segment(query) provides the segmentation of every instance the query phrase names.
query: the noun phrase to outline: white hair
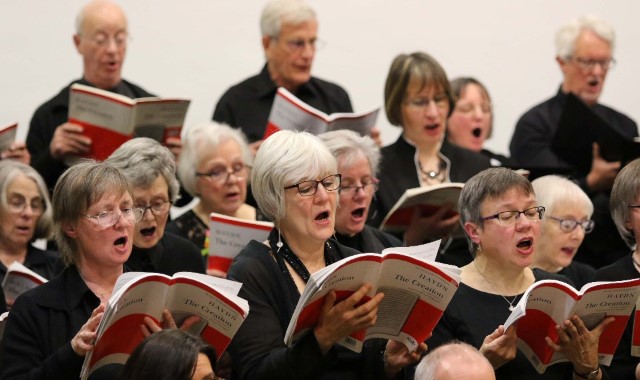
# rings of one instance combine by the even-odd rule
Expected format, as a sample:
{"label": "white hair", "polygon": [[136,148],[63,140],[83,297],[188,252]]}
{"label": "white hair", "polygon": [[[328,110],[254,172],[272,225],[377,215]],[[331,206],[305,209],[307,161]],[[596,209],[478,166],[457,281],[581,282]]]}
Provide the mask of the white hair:
{"label": "white hair", "polygon": [[278,37],[283,23],[298,25],[307,21],[316,20],[316,16],[315,12],[307,3],[302,0],[272,0],[267,3],[262,12],[260,22],[262,36]]}
{"label": "white hair", "polygon": [[576,41],[583,30],[588,30],[594,33],[599,37],[609,43],[612,52],[614,51],[615,41],[615,33],[613,27],[600,17],[592,15],[588,15],[580,18],[573,19],[558,30],[556,34],[556,53],[558,57],[566,59],[570,57],[574,54]]}
{"label": "white hair", "polygon": [[550,216],[556,206],[568,202],[580,202],[583,206],[588,218],[590,218],[594,209],[592,202],[588,196],[577,184],[566,178],[556,175],[547,175],[536,179],[531,182],[536,195],[536,199],[538,204],[545,207],[545,213]]}
{"label": "white hair", "polygon": [[437,371],[440,366],[453,367],[459,364],[463,364],[463,367],[467,365],[477,364],[484,367],[489,373],[494,371],[489,361],[474,347],[466,343],[458,341],[454,341],[438,347],[432,351],[421,360],[416,369],[414,380],[436,380]]}
{"label": "white hair", "polygon": [[326,145],[339,163],[348,168],[352,166],[361,154],[368,160],[371,172],[373,176],[377,176],[380,158],[381,154],[379,149],[375,142],[368,136],[362,136],[355,132],[350,130],[336,130],[317,135]]}

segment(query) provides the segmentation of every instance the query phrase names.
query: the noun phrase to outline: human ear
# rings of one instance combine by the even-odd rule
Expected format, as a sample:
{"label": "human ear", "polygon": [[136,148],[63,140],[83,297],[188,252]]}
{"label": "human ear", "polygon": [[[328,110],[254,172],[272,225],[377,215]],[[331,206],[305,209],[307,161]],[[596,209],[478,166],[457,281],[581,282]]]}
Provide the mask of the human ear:
{"label": "human ear", "polygon": [[464,229],[466,233],[474,244],[480,245],[480,227],[474,223],[472,222],[465,222],[464,227]]}

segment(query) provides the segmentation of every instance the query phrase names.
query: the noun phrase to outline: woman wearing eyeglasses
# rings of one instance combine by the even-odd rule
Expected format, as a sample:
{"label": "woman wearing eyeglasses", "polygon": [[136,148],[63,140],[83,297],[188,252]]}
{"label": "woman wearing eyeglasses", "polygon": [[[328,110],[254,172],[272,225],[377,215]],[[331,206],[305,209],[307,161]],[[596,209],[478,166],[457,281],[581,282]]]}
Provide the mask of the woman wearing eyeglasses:
{"label": "woman wearing eyeglasses", "polygon": [[471,249],[475,256],[473,261],[462,268],[462,282],[427,343],[431,349],[455,339],[468,343],[479,349],[495,368],[497,379],[599,379],[603,376],[598,364],[597,346],[600,334],[613,319],[608,317],[590,332],[578,317],[573,317],[557,328],[559,339],[556,344],[547,339],[547,344],[557,351],[563,351],[571,362],[550,366],[543,375],[539,375],[523,354],[516,348],[517,337],[514,326],[505,331],[502,325],[529,286],[536,281],[548,279],[570,282],[566,277],[536,269],[530,269],[539,237],[541,220],[546,208],[539,206],[530,182],[522,176],[507,168],[492,168],[485,170],[471,178],[465,185],[460,196],[459,205],[461,220]]}
{"label": "woman wearing eyeglasses", "polygon": [[63,266],[58,254],[54,252],[41,250],[31,245],[32,240],[43,238],[49,238],[52,231],[52,213],[47,189],[43,179],[32,167],[14,160],[0,160],[0,283],[2,283],[8,267],[14,262],[18,262],[47,279],[51,279],[62,270]]}
{"label": "woman wearing eyeglasses", "polygon": [[295,307],[310,275],[330,264],[359,252],[343,246],[331,238],[334,232],[338,193],[341,183],[334,157],[319,139],[307,133],[279,131],[264,141],[257,153],[251,179],[253,194],[261,210],[274,221],[275,226],[266,242],[251,241],[235,259],[230,268],[228,278],[244,283],[239,295],[248,300],[251,311],[229,346],[237,379],[379,379],[390,378],[398,373],[403,366],[417,360],[426,347],[421,346],[418,352],[408,353],[402,343],[367,340],[362,353],[358,354],[336,345],[337,341],[353,332],[370,326],[375,322],[378,305],[384,295],[379,294],[368,300],[363,298],[370,285],[364,284],[356,293],[336,303],[336,295],[332,292],[322,308],[319,323],[290,347],[285,346],[283,340]]}
{"label": "woman wearing eyeglasses", "polygon": [[144,210],[142,220],[136,224],[131,255],[126,264],[129,270],[161,273],[169,275],[182,271],[205,273],[205,268],[200,251],[195,244],[183,238],[165,231],[171,205],[177,199],[179,192],[179,184],[175,174],[176,168],[173,156],[169,149],[151,138],[135,138],[123,144],[108,158],[107,162],[121,170],[131,183],[134,206]]}
{"label": "woman wearing eyeglasses", "polygon": [[322,134],[318,136],[329,149],[337,161],[338,165],[338,171],[341,175],[341,181],[338,206],[336,213],[335,228],[336,232],[335,237],[339,243],[365,253],[380,253],[384,248],[401,246],[403,242],[391,235],[365,224],[368,218],[370,205],[374,194],[378,186],[377,174],[380,157],[379,149],[375,142],[368,136],[361,136],[354,131],[346,130],[337,130]]}
{"label": "woman wearing eyeglasses", "polygon": [[[183,142],[183,149],[178,162],[178,175],[186,192],[199,199],[193,208],[169,223],[167,230],[194,242],[201,250],[202,255],[206,257],[208,253],[208,241],[210,218],[212,212],[244,219],[255,220],[258,216],[255,208],[245,203],[247,195],[247,184],[252,156],[243,133],[226,125],[210,122],[189,128]],[[225,275],[222,273],[212,273],[210,274]]]}
{"label": "woman wearing eyeglasses", "polygon": [[[598,269],[594,276],[594,281],[616,281],[640,278],[640,159],[636,159],[624,167],[617,175],[612,188],[610,206],[612,217],[620,235],[631,251],[628,255],[609,265]],[[634,317],[630,319],[616,350],[613,361],[609,369],[612,378],[624,380],[631,379],[640,379],[640,359],[632,354],[633,331],[640,327],[634,324]]]}
{"label": "woman wearing eyeglasses", "polygon": [[117,279],[121,275],[132,248],[135,225],[142,217],[142,209],[135,208],[127,178],[117,169],[108,164],[86,161],[69,168],[59,179],[54,190],[52,206],[55,237],[67,267],[54,279],[23,294],[16,301],[9,315],[5,329],[0,356],[0,379],[69,379],[78,378],[86,353],[93,348],[96,330],[104,311],[104,304],[110,297]]}
{"label": "woman wearing eyeglasses", "polygon": [[[450,144],[444,137],[448,118],[454,106],[454,101],[449,82],[443,68],[434,58],[425,53],[417,52],[410,54],[400,54],[392,62],[385,84],[385,110],[390,123],[401,128],[403,132],[396,142],[383,148],[380,175],[380,184],[374,202],[375,217],[369,223],[377,226],[407,189],[420,187],[426,187],[447,182],[464,182],[476,173],[490,166],[489,159],[481,154]],[[442,208],[433,215],[424,215],[416,214],[404,238],[408,243],[417,244],[448,236],[451,231],[458,226],[459,216],[449,216],[449,209]],[[464,259],[455,263],[461,265],[471,259],[461,238]]]}
{"label": "woman wearing eyeglasses", "polygon": [[589,265],[573,260],[586,234],[590,233],[595,227],[594,221],[590,219],[593,212],[593,205],[590,199],[578,185],[567,179],[553,174],[535,179],[532,183],[538,203],[545,206],[545,213],[541,223],[541,232],[539,242],[536,248],[532,268],[539,268],[548,272],[561,274],[569,278],[578,289],[587,283],[592,281],[595,270]]}

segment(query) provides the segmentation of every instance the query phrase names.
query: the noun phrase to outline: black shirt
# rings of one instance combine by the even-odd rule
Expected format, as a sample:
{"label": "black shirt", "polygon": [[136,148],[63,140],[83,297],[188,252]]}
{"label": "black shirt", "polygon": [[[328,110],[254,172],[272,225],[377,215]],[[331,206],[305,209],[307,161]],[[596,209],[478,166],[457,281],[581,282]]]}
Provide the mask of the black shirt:
{"label": "black shirt", "polygon": [[[267,125],[268,118],[278,86],[272,81],[266,64],[258,75],[249,78],[231,87],[222,95],[215,108],[213,120],[224,123],[242,130],[251,143],[262,139]],[[341,87],[335,84],[312,76],[309,81],[301,86],[293,94],[304,102],[317,109],[328,114],[339,112],[354,112],[347,92]]]}
{"label": "black shirt", "polygon": [[131,255],[125,264],[129,270],[136,271],[162,273],[171,276],[178,272],[186,271],[188,272],[205,273],[205,265],[199,250],[195,244],[181,237],[165,232],[163,236],[154,247],[148,248],[141,248],[134,246]]}

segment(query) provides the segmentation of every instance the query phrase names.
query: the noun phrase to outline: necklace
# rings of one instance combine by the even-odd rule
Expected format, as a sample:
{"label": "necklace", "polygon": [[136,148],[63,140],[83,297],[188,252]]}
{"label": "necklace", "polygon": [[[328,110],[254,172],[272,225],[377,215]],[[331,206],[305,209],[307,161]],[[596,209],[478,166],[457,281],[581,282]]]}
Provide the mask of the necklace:
{"label": "necklace", "polygon": [[429,170],[427,171],[423,169],[421,164],[418,160],[418,166],[420,171],[424,177],[425,182],[426,181],[435,181],[437,180],[441,182],[443,181],[443,178],[440,178],[443,173],[444,175],[444,169],[446,169],[447,164],[443,160],[439,160],[437,170]]}
{"label": "necklace", "polygon": [[[515,307],[513,306],[516,301],[519,295],[515,295],[511,301],[505,296],[499,293],[493,283],[478,269],[477,264],[475,260],[473,260],[473,263],[476,270],[481,276],[491,287],[496,293],[497,294],[501,296],[509,305],[509,311],[511,312],[513,311]],[[522,278],[520,285],[518,289],[521,289],[524,282],[526,276]]]}

